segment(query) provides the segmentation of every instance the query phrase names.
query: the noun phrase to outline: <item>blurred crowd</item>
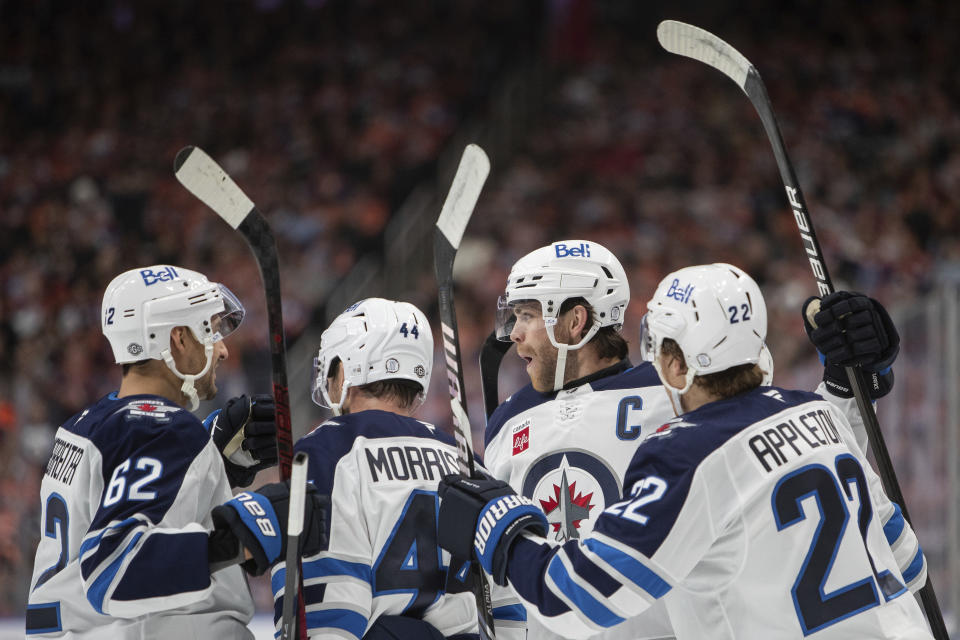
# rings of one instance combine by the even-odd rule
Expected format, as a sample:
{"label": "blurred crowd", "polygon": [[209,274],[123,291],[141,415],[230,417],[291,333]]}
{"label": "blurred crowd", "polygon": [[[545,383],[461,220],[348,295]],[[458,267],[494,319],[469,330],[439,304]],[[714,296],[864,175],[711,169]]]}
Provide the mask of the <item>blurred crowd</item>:
{"label": "blurred crowd", "polygon": [[[562,238],[590,238],[610,248],[626,266],[632,295],[624,330],[634,356],[639,321],[661,277],[675,269],[695,263],[730,262],[753,274],[763,288],[770,314],[770,345],[777,367],[776,383],[811,388],[819,381],[819,363],[805,338],[799,314],[801,302],[818,291],[767,138],[750,102],[730,79],[702,63],[669,54],[656,44],[655,27],[661,17],[683,20],[706,27],[727,40],[757,66],[765,81],[835,287],[866,291],[890,307],[906,306],[960,266],[960,67],[955,29],[960,26],[960,6],[946,3],[833,3],[806,8],[767,3],[738,14],[689,7],[635,10],[621,2],[570,3],[578,19],[592,26],[586,30],[559,23],[553,32],[565,36],[551,48],[557,78],[538,119],[507,168],[493,162],[494,182],[485,189],[458,256],[461,285],[456,298],[461,342],[478,346],[491,328],[494,306],[512,263],[531,250]],[[521,371],[501,384],[501,395],[523,382]],[[433,415],[444,415],[442,385],[434,395]],[[473,400],[473,415],[483,410],[478,393]],[[465,386],[478,390],[477,376]],[[477,351],[465,359],[476,363]]]}
{"label": "blurred crowd", "polygon": [[21,614],[39,528],[37,491],[55,427],[76,411],[119,385],[119,377],[99,328],[100,300],[105,284],[123,270],[156,263],[173,263],[196,269],[230,286],[248,308],[243,330],[230,339],[231,358],[221,368],[223,398],[251,387],[266,391],[269,378],[265,313],[257,268],[242,240],[175,181],[172,166],[178,148],[195,143],[210,152],[269,216],[280,246],[285,320],[288,344],[321,312],[324,296],[364,252],[380,253],[382,228],[410,189],[432,171],[437,154],[461,120],[480,106],[490,85],[534,38],[536,4],[489,0],[388,2],[360,0],[290,2],[261,0],[222,4],[162,1],[46,2],[0,2],[0,416],[0,615]]}
{"label": "blurred crowd", "polygon": [[[415,184],[433,176],[436,156],[465,117],[482,115],[487,90],[550,27],[542,51],[553,71],[541,113],[510,160],[498,158],[458,256],[456,302],[476,443],[482,451],[479,377],[474,364],[511,263],[534,248],[564,237],[600,241],[622,259],[633,291],[625,331],[635,358],[636,331],[646,303],[663,274],[687,264],[721,261],[737,264],[758,278],[767,299],[778,384],[814,387],[820,367],[802,335],[797,309],[815,287],[766,137],[747,98],[719,72],[660,50],[653,35],[658,18],[688,19],[724,37],[756,64],[764,77],[836,285],[867,291],[888,305],[903,304],[928,290],[943,270],[960,263],[960,218],[953,209],[960,190],[960,55],[956,38],[960,8],[944,3],[836,3],[811,9],[786,3],[733,13],[684,1],[669,12],[627,1],[554,0],[542,16],[539,3],[479,0],[390,2],[379,0],[254,0],[234,3],[106,2],[77,4],[0,2],[0,426],[0,616],[21,614],[39,528],[38,486],[54,429],[69,415],[120,384],[99,324],[101,290],[116,273],[137,266],[165,261],[200,270],[232,287],[248,308],[244,329],[230,338],[231,357],[220,369],[222,398],[268,382],[265,316],[256,266],[243,242],[172,179],[172,157],[185,144],[198,144],[215,156],[265,213],[279,236],[288,344],[323,315],[323,298],[363,254],[382,254],[382,229]],[[447,426],[449,410],[441,359],[422,418]],[[526,381],[518,359],[506,358],[501,396]],[[413,303],[435,312],[435,286],[428,272]]]}

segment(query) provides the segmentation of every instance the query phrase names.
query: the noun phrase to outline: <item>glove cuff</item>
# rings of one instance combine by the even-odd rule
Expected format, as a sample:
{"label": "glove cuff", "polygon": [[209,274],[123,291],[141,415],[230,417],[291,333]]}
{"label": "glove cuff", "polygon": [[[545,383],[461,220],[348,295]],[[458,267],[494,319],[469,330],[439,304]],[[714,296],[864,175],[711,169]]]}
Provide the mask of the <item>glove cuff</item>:
{"label": "glove cuff", "polygon": [[235,464],[224,456],[223,461],[227,477],[231,488],[244,488],[250,486],[253,482],[259,469],[250,467],[245,467]]}
{"label": "glove cuff", "polygon": [[[250,575],[259,576],[268,570],[272,563],[281,558],[284,550],[285,540],[274,510],[268,499],[253,493],[241,493],[228,502],[213,509],[211,515],[216,529],[228,529],[245,549],[250,552],[252,558],[241,565]],[[262,532],[263,536],[255,535],[254,530]]]}
{"label": "glove cuff", "polygon": [[[845,369],[838,365],[827,365],[824,370],[823,381],[831,394],[835,396],[848,399],[854,397]],[[889,368],[882,372],[870,372],[864,371],[865,390],[871,400],[876,400],[890,393],[894,384],[894,371]]]}
{"label": "glove cuff", "polygon": [[544,513],[526,497],[515,495],[499,496],[488,502],[479,515],[474,540],[474,548],[481,565],[486,572],[492,575],[497,584],[506,585],[506,561],[510,545],[515,537],[527,529],[542,536],[546,534],[548,524]]}

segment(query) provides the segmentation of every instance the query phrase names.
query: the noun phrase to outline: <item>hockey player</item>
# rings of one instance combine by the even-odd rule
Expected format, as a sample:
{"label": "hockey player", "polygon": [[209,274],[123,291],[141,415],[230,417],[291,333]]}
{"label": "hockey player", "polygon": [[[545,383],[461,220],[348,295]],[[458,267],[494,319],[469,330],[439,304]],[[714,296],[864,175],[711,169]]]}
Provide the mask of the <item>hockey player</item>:
{"label": "hockey player", "polygon": [[481,564],[498,584],[509,584],[536,618],[564,637],[587,637],[641,614],[657,599],[663,599],[678,638],[867,638],[931,638],[918,605],[911,596],[882,528],[896,510],[879,489],[879,479],[866,463],[844,414],[817,394],[762,386],[763,372],[757,367],[766,334],[766,310],[761,291],[741,270],[720,264],[682,269],[664,278],[649,304],[648,333],[656,370],[664,385],[676,393],[683,414],[659,428],[638,447],[627,469],[623,498],[606,506],[589,535],[559,543],[546,536],[550,524],[538,507],[501,481],[467,480],[450,475],[441,485],[441,545],[459,554],[472,545]]}
{"label": "hockey player", "polygon": [[[437,484],[442,476],[458,471],[457,450],[452,437],[412,417],[421,404],[429,384],[434,355],[432,333],[425,314],[409,303],[370,298],[350,306],[323,332],[314,370],[313,401],[332,410],[334,416],[297,442],[294,450],[309,453],[308,474],[311,482],[331,499],[328,545],[319,554],[303,557],[303,579],[308,631],[310,636],[379,639],[475,638],[478,631],[476,606],[470,588],[468,556],[453,559],[437,545]],[[278,623],[285,580],[285,566],[275,566],[272,577]],[[518,601],[503,590],[509,602],[495,601],[498,613],[509,612]],[[509,630],[498,624],[499,638],[510,638]]]}
{"label": "hockey player", "polygon": [[[26,615],[27,636],[82,638],[251,638],[246,626],[253,613],[253,601],[238,563],[254,575],[262,572],[284,552],[288,489],[280,483],[232,498],[231,485],[249,484],[257,470],[276,463],[272,401],[237,397],[209,421],[216,428],[213,436],[187,408],[195,410],[200,399],[212,399],[216,392],[216,366],[229,355],[223,341],[242,321],[243,307],[225,286],[211,282],[200,273],[167,264],[124,272],[110,283],[103,298],[101,326],[123,371],[121,387],[69,419],[58,431],[41,488],[43,536],[38,546]],[[304,547],[316,548],[321,534],[319,500],[315,492],[308,497]]]}
{"label": "hockey player", "polygon": [[[600,513],[621,496],[626,469],[639,442],[680,411],[675,399],[666,393],[651,362],[632,366],[627,357],[627,345],[620,332],[630,294],[625,272],[616,257],[598,243],[567,239],[539,249],[520,259],[511,270],[505,293],[498,305],[497,331],[502,340],[514,340],[518,354],[525,359],[532,383],[512,395],[490,417],[485,436],[485,461],[493,476],[506,481],[544,510],[551,525],[548,535],[561,542],[588,534]],[[897,349],[889,344],[897,336],[882,307],[864,296],[855,296],[861,337],[854,345],[837,328],[837,319],[828,313],[832,306],[852,294],[838,293],[824,299],[823,327],[810,337],[828,356],[825,381],[844,376],[839,364],[858,364],[883,371],[873,397],[889,392],[893,374],[888,369]],[[915,535],[896,509],[891,515],[890,537],[912,589],[919,589],[926,581],[926,565]],[[646,613],[644,621],[618,627],[603,637],[659,638],[673,635],[660,604]],[[840,398],[835,386],[821,386],[817,391],[839,406],[854,423],[863,447],[867,436],[853,401]],[[534,619],[530,621],[531,640],[552,636]],[[772,381],[772,360],[764,346],[762,366]],[[670,294],[682,298],[686,293],[675,288]],[[880,354],[880,342],[887,348]]]}

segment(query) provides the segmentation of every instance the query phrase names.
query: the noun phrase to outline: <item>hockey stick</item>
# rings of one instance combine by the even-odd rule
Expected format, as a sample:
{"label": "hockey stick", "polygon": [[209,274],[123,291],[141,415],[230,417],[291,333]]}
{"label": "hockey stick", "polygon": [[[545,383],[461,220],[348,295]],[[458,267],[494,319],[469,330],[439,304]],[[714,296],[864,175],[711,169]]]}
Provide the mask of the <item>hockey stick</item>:
{"label": "hockey stick", "polygon": [[[657,37],[662,47],[672,53],[692,58],[721,71],[730,78],[745,92],[758,114],[773,150],[785,191],[821,296],[834,291],[797,177],[786,151],[770,100],[758,71],[744,56],[723,40],[700,28],[677,21],[668,20],[660,23],[657,30]],[[866,387],[862,370],[858,367],[845,367],[860,414],[864,421],[883,485],[889,498],[900,506],[903,516],[911,523],[902,492],[873,407],[864,391]],[[930,578],[919,592],[929,622],[937,638],[948,638],[947,633]]]}
{"label": "hockey stick", "polygon": [[486,418],[488,422],[494,410],[499,406],[498,387],[500,365],[503,358],[512,345],[512,342],[503,341],[498,339],[495,330],[484,340],[479,359],[483,398],[485,407]]}
{"label": "hockey stick", "polygon": [[[463,235],[490,169],[489,159],[478,145],[468,144],[465,150],[436,224],[434,250],[434,264],[439,294],[439,309],[448,381],[460,470],[463,475],[476,477],[472,447],[472,435],[463,394],[464,386],[458,333],[453,297],[453,264]],[[473,562],[474,592],[478,610],[480,637],[495,638],[489,585],[478,564]]]}
{"label": "hockey stick", "polygon": [[[286,361],[286,349],[282,316],[281,293],[276,242],[269,224],[253,203],[222,168],[204,150],[188,145],[177,153],[174,164],[175,177],[194,195],[242,235],[253,253],[260,271],[266,299],[273,385],[280,479],[285,481],[291,477],[292,465],[292,435]],[[298,610],[301,637],[306,638],[306,631],[303,599],[301,593]]]}
{"label": "hockey stick", "polygon": [[290,491],[288,515],[285,587],[281,631],[281,640],[292,640],[295,636],[295,622],[293,599],[286,594],[296,593],[299,582],[299,539],[303,526],[308,464],[308,455],[302,451],[296,454],[293,463],[290,481]]}

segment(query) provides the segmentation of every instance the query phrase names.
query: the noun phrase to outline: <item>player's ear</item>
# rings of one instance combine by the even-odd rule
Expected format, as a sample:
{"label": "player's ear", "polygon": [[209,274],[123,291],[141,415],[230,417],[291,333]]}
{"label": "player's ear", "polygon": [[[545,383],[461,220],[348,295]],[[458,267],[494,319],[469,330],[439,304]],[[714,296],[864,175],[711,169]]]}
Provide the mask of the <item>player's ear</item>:
{"label": "player's ear", "polygon": [[687,367],[684,358],[672,355],[668,355],[668,367],[671,373],[676,376],[685,376],[687,372]]}
{"label": "player's ear", "polygon": [[181,353],[185,350],[192,335],[189,335],[189,331],[187,327],[183,326],[179,326],[171,329],[170,336],[170,349],[173,354]]}
{"label": "player's ear", "polygon": [[581,337],[587,331],[590,319],[590,315],[585,306],[577,304],[573,308],[568,315],[570,324],[569,328],[571,336],[576,336],[574,342],[578,342]]}

